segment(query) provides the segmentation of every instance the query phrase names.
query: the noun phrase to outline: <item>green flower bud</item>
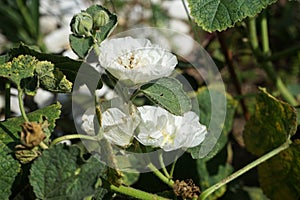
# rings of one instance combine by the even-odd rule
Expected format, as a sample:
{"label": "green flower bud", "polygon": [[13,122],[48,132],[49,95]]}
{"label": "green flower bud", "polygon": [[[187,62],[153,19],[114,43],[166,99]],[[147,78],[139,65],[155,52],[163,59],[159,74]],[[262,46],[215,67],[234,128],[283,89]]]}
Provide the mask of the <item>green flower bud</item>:
{"label": "green flower bud", "polygon": [[77,14],[72,18],[70,26],[71,26],[71,31],[75,34],[79,36],[90,36],[93,28],[93,18],[86,12],[82,12]]}
{"label": "green flower bud", "polygon": [[93,12],[93,16],[94,28],[98,28],[97,29],[105,25],[109,22],[109,16],[105,10],[102,10],[98,11],[94,13]]}

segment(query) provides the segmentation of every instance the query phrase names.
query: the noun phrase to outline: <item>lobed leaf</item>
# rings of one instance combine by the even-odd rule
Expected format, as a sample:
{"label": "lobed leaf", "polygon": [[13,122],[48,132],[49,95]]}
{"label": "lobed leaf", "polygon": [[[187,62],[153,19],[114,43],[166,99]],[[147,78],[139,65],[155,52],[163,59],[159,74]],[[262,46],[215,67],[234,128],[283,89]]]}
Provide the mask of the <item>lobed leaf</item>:
{"label": "lobed leaf", "polygon": [[276,2],[276,0],[216,0],[188,0],[191,14],[195,19],[196,23],[200,26],[205,30],[210,32],[217,31],[221,31],[234,26],[235,22],[241,21],[247,17],[252,17],[259,13],[263,9],[269,5]]}
{"label": "lobed leaf", "polygon": [[[247,150],[256,155],[261,156],[273,149],[279,146],[288,140],[291,136],[295,134],[297,126],[297,114],[294,108],[290,105],[277,99],[268,93],[267,93],[265,89],[261,89],[261,93],[257,97],[256,107],[254,115],[246,125],[244,133],[244,139]],[[296,139],[289,148],[275,156],[258,166],[258,172],[260,185],[264,192],[269,198],[277,200],[282,199],[291,200],[300,198],[300,189],[298,185],[300,181],[300,140]]]}
{"label": "lobed leaf", "polygon": [[182,85],[178,80],[171,78],[161,78],[159,79],[153,83],[146,84],[141,87],[140,91],[145,94],[148,98],[161,106],[170,112],[176,115],[181,115],[186,112],[190,111],[192,106],[191,104],[191,100],[190,99],[185,92],[182,87]]}
{"label": "lobed leaf", "polygon": [[71,81],[72,82],[74,82],[76,78],[77,72],[83,63],[82,61],[76,61],[67,57],[62,56],[58,55],[43,53],[39,52],[36,50],[22,43],[16,48],[14,48],[10,50],[9,55],[9,60],[20,55],[30,55],[35,57],[39,60],[43,61],[44,60],[51,62],[54,66],[54,68],[57,68],[65,74],[67,79]]}
{"label": "lobed leaf", "polygon": [[19,87],[21,86],[21,82],[23,79],[23,81],[34,76],[34,71],[37,64],[37,60],[35,60],[32,56],[26,55],[20,55],[19,57],[13,58],[11,62],[9,62],[5,63],[0,66],[0,76],[3,77],[7,78],[14,82]]}
{"label": "lobed leaf", "polygon": [[14,181],[21,168],[19,162],[13,158],[11,154],[10,155],[10,150],[5,144],[0,141],[0,172],[1,176],[0,183],[0,199],[4,200],[8,199],[11,194],[11,188]]}
{"label": "lobed leaf", "polygon": [[80,158],[80,149],[75,146],[67,146],[60,144],[43,152],[43,155],[36,160],[31,167],[29,181],[33,188],[35,195],[40,199],[63,199],[61,200],[70,199],[81,199],[94,194],[98,182],[99,175],[105,173],[106,169],[105,165],[99,162],[96,158],[92,157],[86,162],[79,164],[83,162]]}
{"label": "lobed leaf", "polygon": [[17,57],[13,58],[11,62],[5,63],[0,66],[0,76],[8,78],[12,81],[27,94],[31,95],[35,95],[37,87],[42,87],[42,88],[50,91],[61,92],[70,92],[72,88],[72,83],[68,81],[64,75],[58,69],[54,70],[54,66],[51,62],[45,61],[39,61],[34,57],[30,55],[20,55]]}

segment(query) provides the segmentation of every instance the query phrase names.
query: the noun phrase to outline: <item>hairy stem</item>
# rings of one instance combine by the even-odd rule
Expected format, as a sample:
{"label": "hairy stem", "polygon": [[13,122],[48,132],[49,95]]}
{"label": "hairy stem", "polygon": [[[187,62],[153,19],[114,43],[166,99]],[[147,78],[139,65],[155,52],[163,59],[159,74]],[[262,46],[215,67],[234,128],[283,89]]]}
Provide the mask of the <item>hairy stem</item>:
{"label": "hairy stem", "polygon": [[5,119],[8,119],[10,117],[11,113],[10,105],[11,103],[10,98],[11,94],[10,92],[11,86],[10,82],[6,82],[5,85]]}
{"label": "hairy stem", "polygon": [[19,105],[22,117],[24,118],[25,122],[29,122],[28,118],[26,114],[23,102],[22,95],[23,97],[23,92],[21,88],[18,88],[18,97]]}
{"label": "hairy stem", "polygon": [[287,102],[294,106],[298,105],[298,103],[282,81],[280,77],[278,77],[275,71],[273,64],[270,59],[267,58],[271,58],[271,52],[269,44],[268,28],[268,24],[267,20],[266,11],[264,11],[262,17],[263,15],[263,17],[261,21],[262,45],[262,50],[259,49],[258,45],[257,34],[256,29],[255,18],[250,18],[249,23],[249,37],[250,41],[254,54],[264,70],[273,83],[277,85],[276,86],[280,93],[284,98]]}
{"label": "hairy stem", "polygon": [[38,145],[43,149],[44,149],[44,150],[49,148],[43,141]]}
{"label": "hairy stem", "polygon": [[155,175],[162,181],[168,185],[169,187],[173,188],[174,182],[173,180],[167,177],[162,173],[151,163],[148,166],[148,168],[152,170]]}
{"label": "hairy stem", "polygon": [[173,175],[175,167],[177,160],[177,156],[176,158],[172,164],[171,169],[169,175],[170,173],[170,178],[173,178]]}
{"label": "hairy stem", "polygon": [[65,135],[57,138],[53,140],[53,141],[50,146],[52,146],[56,144],[65,140],[76,139],[83,139],[95,141],[99,141],[100,139],[98,137],[87,135],[75,134],[71,134],[73,135]]}
{"label": "hairy stem", "polygon": [[291,143],[291,141],[289,138],[285,143],[273,150],[254,161],[247,165],[241,169],[232,174],[219,182],[203,191],[199,197],[199,200],[203,200],[207,198],[208,196],[221,187],[225,185],[243,174],[262,163],[267,160],[278,154],[283,151],[287,149]]}
{"label": "hairy stem", "polygon": [[[294,106],[296,106],[298,103],[282,81],[280,77],[276,76],[276,74],[272,62],[268,61],[266,64],[266,68],[268,75],[272,78],[281,94],[285,99],[287,102]],[[269,45],[268,28],[266,12],[264,10],[263,15],[263,17],[261,22],[262,38],[262,44],[263,54],[268,57],[272,54],[271,53]]]}
{"label": "hairy stem", "polygon": [[159,200],[166,200],[168,199],[154,194],[153,194],[143,191],[134,188],[123,186],[122,185],[118,187],[114,185],[110,185],[110,189],[116,192],[130,196],[138,199],[149,200],[154,200],[152,199]]}
{"label": "hairy stem", "polygon": [[170,179],[171,178],[170,175],[167,170],[164,163],[163,159],[163,155],[161,152],[159,155],[159,161],[162,168],[163,172],[166,177]]}

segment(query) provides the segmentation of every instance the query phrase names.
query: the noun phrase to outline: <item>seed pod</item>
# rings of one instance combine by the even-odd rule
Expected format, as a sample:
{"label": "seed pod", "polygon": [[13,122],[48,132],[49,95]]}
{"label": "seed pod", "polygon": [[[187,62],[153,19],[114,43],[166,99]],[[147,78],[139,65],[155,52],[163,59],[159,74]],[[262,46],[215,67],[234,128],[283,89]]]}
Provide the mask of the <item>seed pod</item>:
{"label": "seed pod", "polygon": [[98,29],[103,26],[107,24],[109,21],[109,16],[105,10],[102,10],[98,11],[94,13],[93,12],[93,16],[94,28]]}
{"label": "seed pod", "polygon": [[32,148],[39,145],[46,137],[46,136],[43,131],[42,126],[42,125],[35,122],[25,122],[21,125],[22,129],[22,130],[20,134],[20,138],[22,145],[23,145],[28,148]]}
{"label": "seed pod", "polygon": [[82,36],[90,36],[93,28],[93,18],[86,12],[82,11],[82,12],[77,14],[72,18],[70,26],[71,26],[71,30],[75,35]]}

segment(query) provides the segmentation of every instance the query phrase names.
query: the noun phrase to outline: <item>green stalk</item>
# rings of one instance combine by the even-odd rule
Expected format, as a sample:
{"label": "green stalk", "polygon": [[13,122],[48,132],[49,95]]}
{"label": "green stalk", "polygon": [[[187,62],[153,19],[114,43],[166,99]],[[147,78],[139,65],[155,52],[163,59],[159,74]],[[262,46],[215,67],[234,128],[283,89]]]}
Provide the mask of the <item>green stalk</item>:
{"label": "green stalk", "polygon": [[166,198],[162,197],[155,194],[153,194],[139,190],[134,188],[123,186],[122,185],[118,187],[114,185],[110,185],[110,189],[116,192],[130,196],[138,199],[149,200],[169,200]]}
{"label": "green stalk", "polygon": [[99,141],[99,138],[98,138],[94,136],[86,135],[77,134],[73,134],[71,135],[65,135],[57,138],[53,140],[53,141],[50,146],[52,146],[58,143],[64,141],[62,140],[78,139],[83,139],[95,141]]}
{"label": "green stalk", "polygon": [[172,164],[170,172],[170,176],[169,174],[170,178],[173,178],[173,175],[175,167],[177,160],[177,156],[176,158]]}
{"label": "green stalk", "polygon": [[249,39],[251,43],[252,47],[255,52],[259,51],[259,45],[257,36],[256,23],[256,19],[255,17],[251,17],[250,19],[249,17]]}
{"label": "green stalk", "polygon": [[21,113],[21,114],[23,117],[25,121],[25,122],[29,122],[28,118],[26,114],[23,102],[22,95],[23,97],[23,92],[21,88],[18,88],[18,97],[19,105]]}
{"label": "green stalk", "polygon": [[248,171],[274,156],[287,149],[291,143],[291,140],[288,139],[285,143],[266,154],[239,170],[234,173],[226,178],[220,181],[212,186],[208,188],[204,191],[201,194],[198,199],[200,200],[204,200],[205,199],[211,194],[220,188]]}
{"label": "green stalk", "polygon": [[271,52],[269,44],[268,28],[268,24],[267,19],[266,12],[265,10],[262,14],[261,26],[262,40],[262,50],[259,49],[255,20],[255,18],[250,18],[249,23],[249,37],[252,47],[254,53],[258,61],[263,61],[261,64],[268,76],[271,80],[276,86],[280,93],[284,98],[287,102],[294,106],[298,105],[298,103],[282,81],[277,75],[274,69],[274,67],[271,61],[265,61],[269,59],[271,56]]}
{"label": "green stalk", "polygon": [[162,173],[151,163],[149,165],[148,163],[148,168],[152,170],[155,175],[162,181],[168,185],[169,187],[173,188],[174,182],[172,179],[170,179],[167,177]]}
{"label": "green stalk", "polygon": [[44,150],[49,148],[43,141],[38,145],[43,149],[44,149]]}
{"label": "green stalk", "polygon": [[166,177],[170,179],[171,178],[170,175],[167,170],[164,163],[163,159],[163,155],[161,152],[159,155],[159,161],[162,168],[163,172]]}
{"label": "green stalk", "polygon": [[10,92],[11,86],[10,82],[6,82],[5,85],[5,119],[8,119],[10,117],[11,113],[10,105],[11,103],[10,98],[11,94]]}
{"label": "green stalk", "polygon": [[[298,104],[298,103],[282,81],[280,77],[276,76],[272,62],[268,61],[266,64],[266,70],[268,74],[273,80],[276,84],[277,87],[281,94],[285,99],[285,100],[293,106],[299,105]],[[261,22],[262,38],[262,47],[264,55],[268,57],[272,54],[271,53],[269,45],[268,28],[266,12],[264,10],[263,14],[263,17]]]}

